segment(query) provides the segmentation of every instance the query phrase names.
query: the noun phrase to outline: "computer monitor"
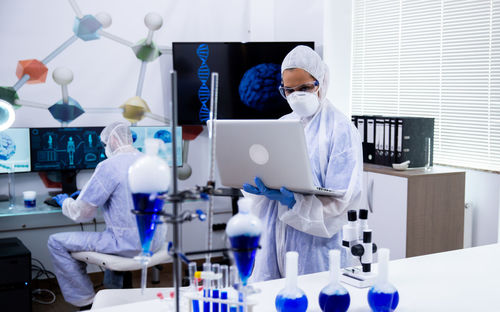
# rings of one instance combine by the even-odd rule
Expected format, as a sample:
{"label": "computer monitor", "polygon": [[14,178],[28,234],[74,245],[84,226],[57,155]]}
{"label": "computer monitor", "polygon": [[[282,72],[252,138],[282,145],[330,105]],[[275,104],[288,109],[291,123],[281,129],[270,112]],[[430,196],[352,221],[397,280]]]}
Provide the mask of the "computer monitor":
{"label": "computer monitor", "polygon": [[0,132],[0,173],[16,172],[27,172],[31,171],[30,154],[29,128],[10,128]]}
{"label": "computer monitor", "polygon": [[104,127],[62,127],[60,128],[30,128],[31,158],[31,167],[33,171],[71,170],[82,169],[92,169],[96,167],[98,163],[106,158],[103,145],[100,140],[100,134]]}
{"label": "computer monitor", "polygon": [[280,96],[279,88],[281,81],[281,64],[285,56],[297,45],[304,45],[314,48],[314,42],[174,42],[173,47],[173,68],[177,71],[178,85],[178,125],[204,125],[209,116],[211,79],[211,72],[219,73],[218,105],[217,114],[217,119],[276,119],[292,111],[285,99]]}
{"label": "computer monitor", "polygon": [[[133,141],[133,146],[139,150],[139,151],[144,152],[144,142],[146,138],[154,138],[161,139],[165,144],[166,148],[159,151],[159,156],[166,160],[169,166],[172,167],[172,140],[171,127],[163,127],[148,126],[144,127],[130,127],[132,135]],[[177,166],[182,166],[182,128],[177,126],[176,131],[176,146],[177,144],[176,153],[176,160]]]}

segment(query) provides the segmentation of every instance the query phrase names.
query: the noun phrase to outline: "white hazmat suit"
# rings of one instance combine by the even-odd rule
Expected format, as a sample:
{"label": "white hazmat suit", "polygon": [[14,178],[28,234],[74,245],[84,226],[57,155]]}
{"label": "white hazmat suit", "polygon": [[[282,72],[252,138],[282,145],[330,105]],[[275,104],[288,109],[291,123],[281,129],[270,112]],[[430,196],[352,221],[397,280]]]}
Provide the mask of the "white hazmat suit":
{"label": "white hazmat suit", "polygon": [[350,121],[325,98],[329,80],[328,68],[317,53],[305,46],[298,46],[287,55],[282,64],[282,73],[288,69],[299,68],[305,70],[319,82],[319,108],[313,115],[303,118],[293,112],[282,117],[283,120],[301,120],[304,128],[310,162],[313,173],[315,185],[344,192],[342,197],[319,196],[294,193],[295,203],[291,209],[275,200],[271,200],[264,196],[243,192],[245,196],[253,199],[254,213],[263,221],[264,229],[261,239],[262,248],[257,252],[255,265],[251,280],[260,281],[285,277],[285,255],[287,251],[297,251],[299,255],[299,274],[306,274],[328,270],[328,253],[330,249],[340,249],[343,254],[343,265],[346,264],[346,255],[341,246],[341,228],[347,222],[346,211],[352,209],[357,209],[362,197],[362,172],[363,168],[362,147],[358,131]]}
{"label": "white hazmat suit", "polygon": [[[49,236],[48,247],[51,254],[57,279],[64,297],[67,302],[80,307],[90,305],[93,301],[94,295],[94,288],[86,272],[86,264],[71,258],[71,252],[86,251],[93,251],[101,253],[118,255],[126,257],[135,257],[142,250],[135,217],[131,212],[133,205],[131,193],[129,189],[127,176],[129,168],[142,154],[132,147],[132,138],[128,124],[116,122],[109,125],[101,132],[101,141],[106,145],[105,151],[108,158],[100,163],[76,200],[69,198],[65,199],[62,206],[63,214],[77,222],[85,222],[91,220],[95,217],[98,207],[102,207],[103,214],[106,225],[106,230],[102,232],[77,232],[59,233]],[[165,226],[157,226],[152,245],[152,251],[158,250],[165,239]]]}

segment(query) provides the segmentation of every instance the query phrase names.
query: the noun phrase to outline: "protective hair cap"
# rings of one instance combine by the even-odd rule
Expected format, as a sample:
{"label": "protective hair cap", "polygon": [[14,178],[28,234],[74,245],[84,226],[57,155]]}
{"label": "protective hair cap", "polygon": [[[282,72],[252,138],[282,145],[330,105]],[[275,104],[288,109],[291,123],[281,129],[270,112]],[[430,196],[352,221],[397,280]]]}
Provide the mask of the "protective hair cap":
{"label": "protective hair cap", "polygon": [[304,70],[313,76],[319,83],[320,88],[319,91],[319,97],[321,101],[326,97],[329,81],[329,71],[328,67],[314,50],[309,47],[303,45],[299,45],[289,52],[282,62],[281,71],[282,75],[285,70],[290,69],[299,68]]}
{"label": "protective hair cap", "polygon": [[124,122],[113,122],[104,128],[100,136],[102,142],[106,145],[106,149],[113,155],[120,151],[123,147],[132,145],[132,137],[130,129],[128,124]]}

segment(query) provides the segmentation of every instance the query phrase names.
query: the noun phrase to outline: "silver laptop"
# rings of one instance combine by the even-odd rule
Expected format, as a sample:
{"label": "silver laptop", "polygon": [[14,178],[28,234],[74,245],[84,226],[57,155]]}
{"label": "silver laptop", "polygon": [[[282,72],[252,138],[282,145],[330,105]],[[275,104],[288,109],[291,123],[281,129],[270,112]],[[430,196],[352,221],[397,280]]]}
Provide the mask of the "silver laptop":
{"label": "silver laptop", "polygon": [[228,187],[241,188],[245,182],[255,186],[254,177],[260,177],[268,188],[279,189],[283,186],[292,191],[300,193],[333,196],[342,196],[345,191],[335,191],[314,185],[313,176],[308,155],[303,127],[299,120],[229,120],[216,120],[215,124],[216,136],[216,159],[222,184]]}

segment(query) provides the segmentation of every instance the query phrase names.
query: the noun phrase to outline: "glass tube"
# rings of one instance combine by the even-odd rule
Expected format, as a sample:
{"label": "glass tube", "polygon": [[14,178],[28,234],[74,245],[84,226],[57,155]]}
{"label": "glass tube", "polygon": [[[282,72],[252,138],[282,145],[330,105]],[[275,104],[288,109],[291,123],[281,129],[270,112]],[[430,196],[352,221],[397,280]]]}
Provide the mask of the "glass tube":
{"label": "glass tube", "polygon": [[9,209],[11,209],[15,208],[15,178],[14,165],[12,162],[10,165],[10,169],[8,173],[8,179],[9,199]]}

